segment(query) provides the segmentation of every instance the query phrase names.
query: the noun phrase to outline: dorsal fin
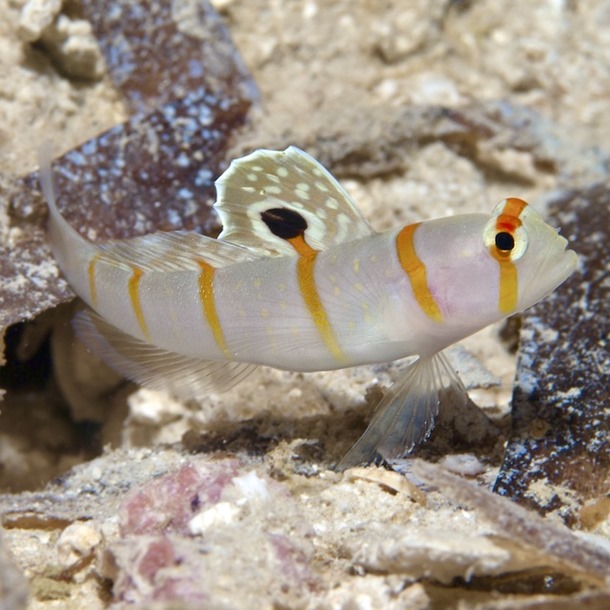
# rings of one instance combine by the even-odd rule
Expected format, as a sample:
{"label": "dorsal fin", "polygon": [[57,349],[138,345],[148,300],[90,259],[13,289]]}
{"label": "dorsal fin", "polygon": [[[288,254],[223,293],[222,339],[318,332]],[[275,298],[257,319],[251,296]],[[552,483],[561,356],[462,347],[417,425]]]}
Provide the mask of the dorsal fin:
{"label": "dorsal fin", "polygon": [[258,150],[233,162],[216,183],[218,200],[215,206],[220,216],[224,227],[219,239],[270,255],[294,255],[298,252],[288,240],[292,237],[301,236],[312,250],[325,250],[337,244],[370,235],[373,231],[348,194],[334,177],[310,155],[295,147],[289,147],[284,151]]}
{"label": "dorsal fin", "polygon": [[204,260],[215,268],[226,266],[235,263],[253,259],[254,255],[252,251],[228,242],[224,242],[192,232],[182,231],[160,232],[125,240],[112,240],[97,245],[101,261],[131,271],[134,264],[144,271],[170,271],[191,270],[200,271],[201,267],[198,261]]}

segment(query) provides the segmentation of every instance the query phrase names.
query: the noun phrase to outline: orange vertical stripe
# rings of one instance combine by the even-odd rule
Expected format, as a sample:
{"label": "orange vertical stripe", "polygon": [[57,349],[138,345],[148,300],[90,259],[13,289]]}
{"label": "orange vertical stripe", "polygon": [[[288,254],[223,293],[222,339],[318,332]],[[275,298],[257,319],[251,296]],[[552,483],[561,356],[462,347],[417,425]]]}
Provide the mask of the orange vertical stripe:
{"label": "orange vertical stripe", "polygon": [[228,348],[217,312],[213,285],[215,268],[201,258],[196,261],[202,269],[198,279],[199,291],[199,296],[203,309],[204,315],[212,331],[215,342],[227,359],[232,359],[233,355]]}
{"label": "orange vertical stripe", "polygon": [[129,280],[128,287],[129,293],[134,311],[142,332],[146,339],[150,339],[149,331],[142,310],[139,291],[141,278],[145,273],[139,268],[132,265],[133,274]]}
{"label": "orange vertical stripe", "polygon": [[297,235],[296,237],[287,239],[287,240],[300,256],[307,256],[314,255],[318,252],[310,246],[304,239],[303,235]]}
{"label": "orange vertical stripe", "polygon": [[511,197],[506,199],[506,204],[501,215],[500,215],[499,219],[503,216],[507,215],[518,219],[520,215],[527,206],[528,205],[525,201],[518,198]]}
{"label": "orange vertical stripe", "polygon": [[503,314],[508,314],[516,309],[518,297],[518,278],[516,266],[509,260],[498,260],[500,268],[499,293],[499,309]]}
{"label": "orange vertical stripe", "polygon": [[396,238],[396,245],[399,262],[409,278],[415,298],[421,308],[430,318],[436,322],[443,322],[443,316],[434,298],[429,289],[427,278],[427,274],[425,265],[417,255],[414,244],[414,234],[420,223],[416,223],[405,227],[399,232]]}
{"label": "orange vertical stripe", "polygon": [[341,349],[321,301],[315,284],[314,267],[318,252],[312,249],[313,254],[304,255],[300,256],[297,265],[297,276],[300,290],[306,305],[315,324],[322,338],[328,349],[338,363],[347,364],[347,359]]}
{"label": "orange vertical stripe", "polygon": [[347,359],[339,344],[318,293],[315,282],[314,267],[318,252],[309,245],[302,234],[286,239],[300,256],[297,265],[297,277],[300,291],[311,316],[327,348],[338,363],[347,364]]}
{"label": "orange vertical stripe", "polygon": [[[491,255],[497,260],[500,269],[499,286],[499,309],[501,313],[508,314],[512,312],[516,309],[518,300],[518,276],[517,269],[511,258],[511,252],[506,252],[500,251],[494,244],[490,248]],[[501,213],[496,220],[496,231],[501,232],[507,232],[515,237],[515,232],[521,225],[520,215],[527,206],[526,202],[517,198],[507,198],[506,203]]]}
{"label": "orange vertical stripe", "polygon": [[88,266],[88,270],[89,288],[91,303],[94,308],[97,304],[97,293],[95,277],[95,266],[98,260],[98,255],[94,255],[91,259]]}

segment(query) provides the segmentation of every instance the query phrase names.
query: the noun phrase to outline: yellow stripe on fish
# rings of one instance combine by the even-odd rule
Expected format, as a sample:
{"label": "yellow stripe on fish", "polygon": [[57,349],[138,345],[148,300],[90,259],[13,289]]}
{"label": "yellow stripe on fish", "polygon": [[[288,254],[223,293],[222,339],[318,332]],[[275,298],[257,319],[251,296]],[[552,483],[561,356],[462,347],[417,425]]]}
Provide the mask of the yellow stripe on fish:
{"label": "yellow stripe on fish", "polygon": [[260,150],[233,162],[217,182],[217,210],[224,226],[218,240],[188,232],[162,233],[97,245],[87,241],[67,223],[57,208],[48,165],[41,168],[41,178],[50,213],[48,235],[55,258],[72,287],[95,311],[81,314],[74,322],[79,337],[104,360],[132,380],[188,398],[207,400],[208,392],[227,389],[258,365],[305,372],[389,361],[416,354],[419,358],[383,397],[367,431],[342,462],[343,466],[379,458],[391,460],[404,455],[429,435],[443,396],[457,404],[466,397],[463,387],[441,350],[480,329],[544,298],[570,275],[578,264],[575,252],[566,249],[567,242],[521,199],[507,198],[490,214],[465,214],[408,225],[377,234],[366,221],[349,195],[325,168],[307,154],[293,147],[280,151]]}
{"label": "yellow stripe on fish", "polygon": [[347,365],[347,359],[338,342],[317,290],[315,280],[314,270],[317,253],[299,257],[297,264],[298,281],[301,293],[314,322],[320,333],[326,346],[338,364],[343,364]]}
{"label": "yellow stripe on fish", "polygon": [[272,233],[288,242],[299,256],[297,263],[297,274],[300,291],[310,314],[323,339],[326,346],[337,363],[347,365],[347,359],[340,346],[321,300],[316,286],[314,269],[318,251],[312,248],[304,238],[304,234],[308,227],[307,223],[299,214],[285,208],[267,210],[260,216]]}
{"label": "yellow stripe on fish", "polygon": [[499,311],[504,314],[508,314],[516,310],[518,299],[518,272],[514,260],[516,255],[520,255],[526,247],[523,243],[524,237],[520,235],[519,229],[523,225],[520,217],[527,206],[526,202],[517,198],[507,198],[499,211],[495,224],[494,242],[489,247],[490,253],[498,263],[500,272],[498,304]]}
{"label": "yellow stripe on fish", "polygon": [[421,223],[416,223],[405,227],[399,232],[396,238],[396,247],[399,260],[402,267],[408,276],[417,302],[428,317],[436,322],[443,322],[443,316],[429,288],[428,284],[425,264],[421,261],[417,254],[414,244],[414,236],[415,232]]}
{"label": "yellow stripe on fish", "polygon": [[233,356],[227,345],[217,311],[213,284],[215,271],[214,267],[202,259],[197,259],[197,263],[201,268],[198,280],[199,296],[203,309],[204,315],[212,331],[215,342],[227,359],[231,360]]}
{"label": "yellow stripe on fish", "polygon": [[132,275],[129,280],[128,285],[128,290],[132,306],[141,331],[146,339],[150,339],[150,333],[144,316],[140,296],[140,283],[144,272],[138,267],[132,264]]}
{"label": "yellow stripe on fish", "polygon": [[94,308],[97,304],[97,291],[95,277],[95,266],[98,260],[99,260],[99,256],[95,255],[91,259],[88,266],[89,290],[90,298]]}

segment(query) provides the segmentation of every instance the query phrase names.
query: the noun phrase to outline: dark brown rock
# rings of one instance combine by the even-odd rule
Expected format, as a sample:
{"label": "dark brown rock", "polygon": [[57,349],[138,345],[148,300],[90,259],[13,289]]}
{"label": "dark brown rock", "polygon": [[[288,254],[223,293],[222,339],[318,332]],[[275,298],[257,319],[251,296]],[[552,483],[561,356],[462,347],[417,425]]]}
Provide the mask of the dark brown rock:
{"label": "dark brown rock", "polygon": [[[135,117],[68,152],[53,164],[59,206],[70,223],[89,239],[125,238],[158,230],[188,229],[214,235],[219,225],[209,207],[215,196],[213,181],[224,170],[230,136],[242,124],[257,91],[217,14],[206,1],[194,3],[186,17],[172,13],[171,2],[116,2],[110,11],[104,2],[86,2],[83,9],[96,31],[112,76]],[[9,221],[0,250],[0,324],[2,328],[31,318],[74,295],[60,275],[45,243],[45,207],[38,185],[37,173],[15,180],[5,176],[0,182],[0,200],[8,201]]]}
{"label": "dark brown rock", "polygon": [[494,490],[542,513],[557,511],[566,522],[572,523],[582,502],[607,494],[610,466],[609,423],[610,353],[608,343],[610,332],[610,291],[608,257],[610,238],[610,187],[603,183],[585,189],[562,193],[551,202],[549,213],[552,223],[562,227],[562,232],[580,256],[580,270],[548,298],[525,313],[523,317],[516,384],[513,395],[513,429],[502,467]]}
{"label": "dark brown rock", "polygon": [[91,23],[105,59],[111,79],[120,90],[133,114],[146,114],[167,103],[186,96],[202,97],[204,93],[212,93],[219,99],[238,97],[252,101],[258,98],[257,88],[235,48],[228,32],[221,19],[209,2],[201,0],[187,0],[180,2],[143,0],[136,2],[129,0],[114,0],[110,7],[106,0],[82,0],[83,14]]}

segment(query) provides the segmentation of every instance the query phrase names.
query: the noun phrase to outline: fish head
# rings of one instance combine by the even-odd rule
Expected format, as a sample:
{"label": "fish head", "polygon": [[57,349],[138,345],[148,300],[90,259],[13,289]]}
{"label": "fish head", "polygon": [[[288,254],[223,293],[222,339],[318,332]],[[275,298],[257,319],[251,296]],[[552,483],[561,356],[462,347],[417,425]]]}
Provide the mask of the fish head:
{"label": "fish head", "polygon": [[483,229],[483,243],[488,254],[498,265],[499,281],[498,307],[501,312],[508,314],[526,309],[548,295],[567,279],[578,267],[578,255],[572,250],[568,249],[568,241],[560,235],[558,230],[547,223],[539,213],[530,205],[518,198],[509,198],[500,202],[493,211],[491,217]]}
{"label": "fish head", "polygon": [[520,199],[510,198],[499,203],[491,214],[466,214],[425,222],[419,226],[414,235],[414,249],[425,272],[419,275],[419,283],[413,281],[413,290],[420,304],[435,304],[421,309],[434,324],[428,325],[431,335],[438,335],[431,343],[434,349],[439,349],[509,315],[524,310],[548,295],[571,275],[578,265],[578,258],[575,252],[567,248],[568,242],[532,207]]}

